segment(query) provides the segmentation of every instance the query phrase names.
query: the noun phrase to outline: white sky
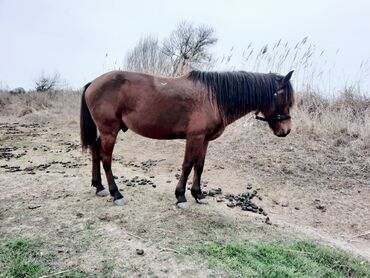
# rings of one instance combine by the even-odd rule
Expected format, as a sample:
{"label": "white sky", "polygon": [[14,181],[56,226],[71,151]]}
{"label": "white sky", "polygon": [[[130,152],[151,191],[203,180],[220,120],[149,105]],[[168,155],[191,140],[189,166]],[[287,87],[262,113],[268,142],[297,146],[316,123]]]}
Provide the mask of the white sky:
{"label": "white sky", "polygon": [[[272,1],[223,0],[181,0],[131,1],[61,0],[0,0],[0,87],[12,88],[21,86],[27,89],[34,87],[34,81],[43,71],[47,74],[57,72],[74,88],[78,88],[104,72],[120,66],[127,50],[135,45],[142,36],[152,34],[162,38],[167,36],[176,26],[179,21],[184,20],[213,26],[219,39],[217,46],[212,49],[219,56],[227,52],[234,46],[236,52],[245,49],[250,42],[259,47],[267,43],[272,44],[280,39],[294,43],[306,36],[320,49],[325,49],[326,53],[336,61],[335,73],[341,80],[355,78],[361,61],[370,58],[370,1],[364,0],[313,0],[309,1],[287,0]],[[339,48],[339,55],[334,55]]]}

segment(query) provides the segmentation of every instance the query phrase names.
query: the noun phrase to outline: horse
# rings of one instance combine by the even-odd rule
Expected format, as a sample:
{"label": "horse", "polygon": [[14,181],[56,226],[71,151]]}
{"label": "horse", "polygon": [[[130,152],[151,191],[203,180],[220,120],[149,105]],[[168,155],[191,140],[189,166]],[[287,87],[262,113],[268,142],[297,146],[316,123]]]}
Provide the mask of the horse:
{"label": "horse", "polygon": [[[180,77],[163,77],[140,73],[124,71],[113,71],[103,74],[84,86],[82,95],[80,117],[80,126],[81,144],[84,151],[90,149],[92,158],[92,180],[91,185],[96,188],[96,196],[103,196],[111,195],[115,205],[125,205],[125,200],[117,186],[111,169],[112,155],[117,135],[121,130],[125,133],[128,129],[142,136],[154,139],[186,139],[185,150],[181,174],[175,190],[176,203],[179,208],[188,208],[187,201],[185,196],[187,180],[193,168],[194,172],[191,194],[197,203],[206,203],[205,196],[202,192],[200,184],[207,149],[209,142],[218,138],[224,131],[227,126],[245,115],[254,111],[256,119],[267,122],[274,134],[280,137],[286,137],[291,131],[291,118],[289,113],[294,103],[294,92],[290,81],[293,71],[284,76],[273,73],[255,73],[242,71],[224,72],[209,72],[193,70]],[[100,162],[102,162],[109,189],[109,193],[102,184]]]}

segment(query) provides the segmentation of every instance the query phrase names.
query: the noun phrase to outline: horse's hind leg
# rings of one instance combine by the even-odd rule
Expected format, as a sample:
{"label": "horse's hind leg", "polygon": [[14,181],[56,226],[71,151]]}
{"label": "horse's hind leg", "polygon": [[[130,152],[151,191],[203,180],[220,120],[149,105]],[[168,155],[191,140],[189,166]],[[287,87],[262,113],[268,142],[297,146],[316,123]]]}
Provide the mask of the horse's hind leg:
{"label": "horse's hind leg", "polygon": [[100,155],[106,175],[107,181],[108,182],[110,195],[114,198],[114,203],[117,205],[124,205],[125,201],[116,184],[114,178],[111,167],[112,161],[112,155],[116,138],[118,131],[114,133],[107,133],[109,134],[101,133],[100,136],[101,142]]}
{"label": "horse's hind leg", "polygon": [[103,197],[108,195],[109,194],[102,184],[101,176],[100,163],[100,144],[101,146],[100,138],[98,138],[92,146],[91,148],[92,160],[92,184],[96,189],[96,195],[99,196]]}

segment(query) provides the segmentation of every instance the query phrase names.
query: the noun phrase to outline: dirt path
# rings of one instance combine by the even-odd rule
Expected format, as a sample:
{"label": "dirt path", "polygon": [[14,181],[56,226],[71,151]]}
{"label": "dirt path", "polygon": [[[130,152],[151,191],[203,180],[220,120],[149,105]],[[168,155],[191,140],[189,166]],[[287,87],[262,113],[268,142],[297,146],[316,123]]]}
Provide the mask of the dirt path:
{"label": "dirt path", "polygon": [[[226,234],[239,233],[241,238],[266,238],[275,234],[316,238],[326,243],[348,249],[370,259],[370,220],[370,205],[369,161],[358,162],[356,157],[347,157],[326,145],[332,142],[319,142],[310,149],[301,141],[305,139],[293,134],[285,140],[275,138],[266,127],[240,123],[229,128],[223,137],[210,144],[203,179],[207,186],[203,189],[221,188],[224,194],[211,197],[209,205],[197,205],[187,193],[190,208],[187,212],[176,209],[174,191],[184,152],[184,142],[180,140],[168,141],[149,140],[129,132],[120,134],[114,153],[113,171],[119,186],[128,201],[128,206],[114,207],[110,198],[96,198],[90,185],[90,158],[80,153],[77,115],[64,119],[54,114],[44,112],[21,117],[0,117],[0,192],[0,238],[19,236],[39,237],[48,243],[48,247],[59,254],[62,268],[79,266],[88,272],[100,271],[112,263],[122,266],[114,269],[117,275],[133,273],[163,277],[171,275],[184,277],[205,276],[213,272],[196,258],[184,260],[176,251],[194,242],[206,242],[210,235],[221,238]],[[254,198],[255,203],[263,208],[270,218],[272,225],[265,224],[266,217],[261,214],[243,211],[239,207],[227,208],[228,201],[221,198],[228,193],[237,194],[257,190],[260,199]],[[137,248],[145,250],[144,257],[136,254]]]}

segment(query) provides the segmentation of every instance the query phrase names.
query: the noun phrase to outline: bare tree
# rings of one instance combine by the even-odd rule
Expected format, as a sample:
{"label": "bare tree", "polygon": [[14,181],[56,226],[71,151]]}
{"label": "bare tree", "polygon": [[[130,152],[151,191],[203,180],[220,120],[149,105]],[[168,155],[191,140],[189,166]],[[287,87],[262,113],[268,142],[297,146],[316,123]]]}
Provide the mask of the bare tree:
{"label": "bare tree", "polygon": [[169,58],[162,52],[158,42],[158,39],[151,36],[143,37],[136,46],[126,54],[124,61],[124,68],[134,71],[154,74],[163,75],[170,75],[171,67],[171,62]]}
{"label": "bare tree", "polygon": [[203,25],[195,27],[192,23],[182,22],[178,25],[176,30],[171,33],[169,38],[164,41],[162,47],[162,51],[164,55],[170,58],[172,65],[172,70],[171,75],[174,76],[181,75],[192,67],[203,68],[212,64],[213,62],[213,58],[211,54],[208,50],[208,48],[216,43],[217,39],[213,28]]}
{"label": "bare tree", "polygon": [[176,76],[181,75],[193,67],[201,69],[213,67],[214,61],[212,55],[208,49],[217,42],[213,28],[206,26],[195,26],[191,23],[181,22],[176,29],[170,34],[169,38],[164,40],[160,46],[157,38],[150,36],[142,38],[136,46],[126,54],[123,65],[125,69],[140,72],[170,76]]}
{"label": "bare tree", "polygon": [[58,73],[53,74],[55,75],[49,75],[47,76],[43,73],[42,72],[40,76],[35,82],[35,90],[38,92],[43,92],[56,90],[56,89],[60,82],[60,74]]}

